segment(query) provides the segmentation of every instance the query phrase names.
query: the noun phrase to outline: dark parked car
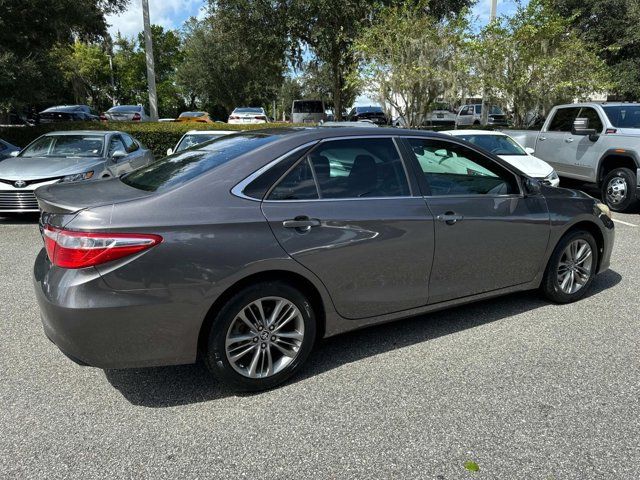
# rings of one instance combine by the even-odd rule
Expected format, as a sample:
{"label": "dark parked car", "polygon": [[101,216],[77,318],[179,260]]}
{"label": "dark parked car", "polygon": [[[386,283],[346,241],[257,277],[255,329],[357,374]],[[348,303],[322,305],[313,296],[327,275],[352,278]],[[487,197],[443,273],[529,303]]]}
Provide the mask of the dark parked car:
{"label": "dark parked car", "polygon": [[585,295],[595,275],[608,268],[615,233],[608,208],[580,191],[548,187],[526,176],[505,161],[457,138],[431,133],[379,128],[319,128],[254,131],[220,137],[116,179],[42,187],[35,192],[42,210],[41,225],[46,247],[36,258],[34,270],[35,288],[46,335],[65,353],[79,362],[106,369],[192,363],[200,356],[220,379],[240,389],[259,390],[280,384],[302,366],[318,338],[516,291],[540,288],[552,302],[572,302]]}
{"label": "dark parked car", "polygon": [[138,141],[124,132],[112,131],[65,131],[45,134],[32,142],[13,158],[9,158],[0,162],[0,213],[16,213],[39,212],[34,192],[40,186],[63,182],[75,182],[121,175],[130,171],[147,165],[154,160],[153,154]]}
{"label": "dark parked car", "polygon": [[5,141],[0,139],[0,160],[4,159],[16,154],[16,153],[20,151],[20,148]]}
{"label": "dark parked car", "polygon": [[365,120],[370,121],[379,125],[385,125],[389,124],[389,120],[381,107],[377,106],[356,106],[349,112],[347,120],[350,121],[360,121]]}
{"label": "dark parked car", "polygon": [[100,116],[87,105],[63,105],[48,108],[39,113],[39,122],[42,123],[62,122],[75,121],[98,121]]}

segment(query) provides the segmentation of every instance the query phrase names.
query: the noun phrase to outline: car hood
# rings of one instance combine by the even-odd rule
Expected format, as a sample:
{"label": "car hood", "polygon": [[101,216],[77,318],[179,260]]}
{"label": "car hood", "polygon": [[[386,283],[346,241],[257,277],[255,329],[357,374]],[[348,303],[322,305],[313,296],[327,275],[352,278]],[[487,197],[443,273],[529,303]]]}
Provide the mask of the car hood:
{"label": "car hood", "polygon": [[34,180],[42,178],[54,178],[77,173],[81,173],[102,165],[106,161],[102,158],[76,158],[42,157],[14,157],[3,160],[0,164],[0,178],[7,180]]}
{"label": "car hood", "polygon": [[513,166],[517,168],[528,176],[536,178],[543,178],[550,174],[553,170],[553,167],[546,162],[534,156],[528,155],[500,155],[498,156]]}

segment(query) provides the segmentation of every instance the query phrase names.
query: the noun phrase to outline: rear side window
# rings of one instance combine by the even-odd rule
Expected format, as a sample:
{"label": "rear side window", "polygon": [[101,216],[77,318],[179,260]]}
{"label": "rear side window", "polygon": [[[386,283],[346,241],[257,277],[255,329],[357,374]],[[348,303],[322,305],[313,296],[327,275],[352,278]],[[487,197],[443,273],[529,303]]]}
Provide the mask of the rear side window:
{"label": "rear side window", "polygon": [[135,171],[122,177],[121,180],[126,184],[139,189],[149,191],[161,191],[176,187],[246,153],[259,148],[277,139],[278,135],[273,135],[254,133],[244,133],[225,136],[211,141],[197,150],[188,150],[176,155],[159,160],[144,168]]}
{"label": "rear side window", "polygon": [[506,169],[489,158],[466,147],[454,143],[437,140],[409,138],[408,141],[428,184],[432,196],[489,195],[500,195],[515,194],[519,192],[515,176]]}
{"label": "rear side window", "polygon": [[570,132],[572,129],[573,123],[578,115],[580,108],[562,108],[558,109],[554,115],[548,128],[549,131]]}

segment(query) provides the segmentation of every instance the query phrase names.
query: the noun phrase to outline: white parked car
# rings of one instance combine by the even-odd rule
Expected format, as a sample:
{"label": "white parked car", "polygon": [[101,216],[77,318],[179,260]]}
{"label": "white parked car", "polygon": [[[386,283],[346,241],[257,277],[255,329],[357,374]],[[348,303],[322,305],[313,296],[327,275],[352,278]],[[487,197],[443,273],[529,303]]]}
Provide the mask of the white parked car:
{"label": "white parked car", "polygon": [[147,113],[142,105],[118,105],[120,106],[115,106],[106,111],[103,115],[104,119],[110,121],[137,121],[144,122],[151,121],[150,117]]}
{"label": "white parked car", "polygon": [[461,138],[483,149],[495,154],[530,177],[535,178],[548,185],[555,187],[559,186],[559,178],[557,173],[551,165],[533,155],[534,150],[530,148],[525,148],[507,134],[498,131],[478,130],[453,130],[440,132],[442,133]]}
{"label": "white parked car", "polygon": [[184,134],[173,149],[167,149],[167,155],[171,155],[204,142],[226,135],[239,132],[236,130],[191,130]]}
{"label": "white parked car", "polygon": [[264,109],[260,107],[239,107],[234,109],[228,119],[228,124],[255,124],[268,123],[268,117]]}

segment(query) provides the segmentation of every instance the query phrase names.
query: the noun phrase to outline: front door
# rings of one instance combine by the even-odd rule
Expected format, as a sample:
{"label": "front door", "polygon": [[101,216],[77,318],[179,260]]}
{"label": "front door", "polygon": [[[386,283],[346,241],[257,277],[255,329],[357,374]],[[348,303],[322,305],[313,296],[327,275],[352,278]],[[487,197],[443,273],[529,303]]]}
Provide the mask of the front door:
{"label": "front door", "polygon": [[429,286],[429,303],[436,303],[517,285],[532,281],[541,268],[541,262],[547,247],[550,229],[548,212],[545,200],[541,195],[525,197],[521,194],[517,176],[502,165],[485,155],[453,141],[434,139],[407,138],[408,145],[416,160],[415,167],[422,176],[425,200],[435,218],[435,252]]}
{"label": "front door", "polygon": [[428,281],[433,256],[434,240],[433,219],[421,196],[412,196],[407,180],[406,171],[393,139],[388,136],[323,141],[301,160],[271,191],[262,205],[263,212],[282,248],[293,258],[318,276],[326,287],[339,314],[352,319],[369,317],[424,306],[428,298]]}

